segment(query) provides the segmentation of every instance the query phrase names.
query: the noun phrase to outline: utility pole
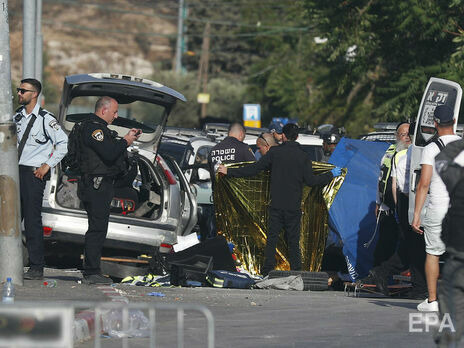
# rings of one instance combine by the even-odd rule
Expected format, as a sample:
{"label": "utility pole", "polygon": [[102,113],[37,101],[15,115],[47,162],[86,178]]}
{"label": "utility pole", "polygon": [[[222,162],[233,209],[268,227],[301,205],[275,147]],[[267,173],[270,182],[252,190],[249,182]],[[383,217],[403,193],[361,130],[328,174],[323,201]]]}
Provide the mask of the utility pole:
{"label": "utility pole", "polygon": [[[36,20],[35,25],[36,23],[35,38],[35,72],[34,77],[42,83],[43,83],[42,76],[43,78],[43,45],[42,24],[41,26],[42,18],[42,0],[36,0]],[[39,103],[39,106],[42,106],[44,99],[44,95],[45,94],[41,93],[38,98],[37,102]]]}
{"label": "utility pole", "polygon": [[[206,94],[207,92],[208,75],[209,65],[210,36],[210,24],[211,23],[207,22],[204,29],[202,47],[199,70],[198,81],[198,87],[201,84],[202,93]],[[201,118],[206,118],[206,103],[202,103],[201,108]]]}
{"label": "utility pole", "polygon": [[178,30],[177,35],[176,52],[176,56],[175,69],[176,73],[181,73],[182,71],[182,60],[183,48],[184,44],[183,39],[184,23],[183,25],[184,19],[184,0],[179,0],[178,19]]}
{"label": "utility pole", "polygon": [[36,41],[35,37],[36,25],[36,0],[23,0],[23,78],[30,78],[36,76],[35,71],[35,45]]}
{"label": "utility pole", "polygon": [[13,112],[12,107],[11,74],[9,29],[8,18],[8,0],[0,0],[1,4],[0,33],[0,145],[1,149],[0,154],[0,282],[5,281],[6,277],[11,277],[14,284],[23,285],[23,270],[22,247],[20,216],[19,173],[17,165],[10,165],[18,162],[16,127],[12,119]]}

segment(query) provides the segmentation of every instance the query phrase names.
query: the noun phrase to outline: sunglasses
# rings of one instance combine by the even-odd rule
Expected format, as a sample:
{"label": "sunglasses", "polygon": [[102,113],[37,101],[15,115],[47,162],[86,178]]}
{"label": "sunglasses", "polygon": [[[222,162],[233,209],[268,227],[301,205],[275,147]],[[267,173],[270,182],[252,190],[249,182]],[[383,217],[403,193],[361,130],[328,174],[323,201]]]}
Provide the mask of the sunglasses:
{"label": "sunglasses", "polygon": [[265,139],[263,135],[265,133],[261,133],[258,138],[259,139],[263,139],[267,146],[269,146],[269,144],[266,139]]}
{"label": "sunglasses", "polygon": [[16,88],[17,92],[20,92],[18,93],[23,94],[27,92],[36,92],[33,90],[29,90],[22,88]]}

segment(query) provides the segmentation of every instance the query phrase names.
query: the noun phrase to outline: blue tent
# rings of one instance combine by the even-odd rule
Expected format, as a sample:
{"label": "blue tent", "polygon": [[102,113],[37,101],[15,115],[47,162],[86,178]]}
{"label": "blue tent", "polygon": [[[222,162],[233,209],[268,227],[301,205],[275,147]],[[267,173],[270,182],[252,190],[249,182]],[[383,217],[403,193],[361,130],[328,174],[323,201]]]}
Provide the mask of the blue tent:
{"label": "blue tent", "polygon": [[329,160],[330,164],[349,169],[345,179],[329,211],[329,224],[336,236],[340,238],[350,277],[354,280],[366,276],[371,268],[373,260],[373,254],[378,237],[378,231],[370,244],[369,242],[373,237],[376,229],[375,206],[376,193],[380,161],[390,144],[383,142],[374,142],[342,138]]}

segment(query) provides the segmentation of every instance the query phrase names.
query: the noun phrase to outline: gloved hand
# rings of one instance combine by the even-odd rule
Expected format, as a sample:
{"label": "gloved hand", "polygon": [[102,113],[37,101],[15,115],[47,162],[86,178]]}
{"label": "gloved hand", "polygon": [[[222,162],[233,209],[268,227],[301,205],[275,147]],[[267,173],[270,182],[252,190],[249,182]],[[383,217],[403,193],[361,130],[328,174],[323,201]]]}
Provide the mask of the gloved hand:
{"label": "gloved hand", "polygon": [[342,168],[338,167],[334,167],[331,171],[331,172],[333,175],[333,177],[337,177],[341,175],[342,171]]}

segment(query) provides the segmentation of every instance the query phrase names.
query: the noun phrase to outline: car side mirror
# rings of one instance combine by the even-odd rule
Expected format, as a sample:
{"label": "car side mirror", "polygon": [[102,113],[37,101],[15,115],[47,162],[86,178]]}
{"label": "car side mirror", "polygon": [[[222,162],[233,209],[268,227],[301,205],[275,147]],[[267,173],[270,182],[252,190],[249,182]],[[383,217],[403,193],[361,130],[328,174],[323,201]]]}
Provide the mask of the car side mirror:
{"label": "car side mirror", "polygon": [[198,177],[200,181],[206,181],[211,179],[209,171],[203,168],[199,168],[198,171]]}

